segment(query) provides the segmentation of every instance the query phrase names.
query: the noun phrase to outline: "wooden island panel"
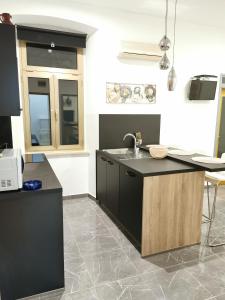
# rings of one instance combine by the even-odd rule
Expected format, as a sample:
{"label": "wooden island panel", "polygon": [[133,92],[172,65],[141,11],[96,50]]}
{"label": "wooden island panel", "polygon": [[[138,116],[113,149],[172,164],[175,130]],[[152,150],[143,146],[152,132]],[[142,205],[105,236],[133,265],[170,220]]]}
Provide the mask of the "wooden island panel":
{"label": "wooden island panel", "polygon": [[144,178],[143,195],[143,203],[142,234],[142,242],[141,253],[143,257],[149,255],[199,243],[200,244],[202,211],[203,201],[204,183],[205,171],[196,171],[198,172],[193,172],[154,176]]}

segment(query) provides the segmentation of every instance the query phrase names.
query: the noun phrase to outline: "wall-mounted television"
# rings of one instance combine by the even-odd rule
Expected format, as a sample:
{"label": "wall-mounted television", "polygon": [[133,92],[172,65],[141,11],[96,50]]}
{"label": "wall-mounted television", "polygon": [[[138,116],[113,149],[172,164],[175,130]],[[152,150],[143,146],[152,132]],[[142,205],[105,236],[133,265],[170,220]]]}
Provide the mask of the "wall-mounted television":
{"label": "wall-mounted television", "polygon": [[216,89],[217,85],[217,76],[211,75],[199,75],[197,76],[196,76],[191,79],[189,96],[189,100],[214,100],[215,98]]}

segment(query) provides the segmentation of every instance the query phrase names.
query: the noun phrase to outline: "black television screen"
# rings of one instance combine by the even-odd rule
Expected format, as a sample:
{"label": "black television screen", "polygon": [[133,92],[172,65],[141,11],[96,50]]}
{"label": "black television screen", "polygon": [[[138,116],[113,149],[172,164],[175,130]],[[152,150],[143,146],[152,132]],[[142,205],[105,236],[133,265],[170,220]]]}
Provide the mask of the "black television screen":
{"label": "black television screen", "polygon": [[191,81],[189,97],[189,100],[214,100],[215,98],[216,89],[217,85],[217,81],[203,80],[196,79]]}

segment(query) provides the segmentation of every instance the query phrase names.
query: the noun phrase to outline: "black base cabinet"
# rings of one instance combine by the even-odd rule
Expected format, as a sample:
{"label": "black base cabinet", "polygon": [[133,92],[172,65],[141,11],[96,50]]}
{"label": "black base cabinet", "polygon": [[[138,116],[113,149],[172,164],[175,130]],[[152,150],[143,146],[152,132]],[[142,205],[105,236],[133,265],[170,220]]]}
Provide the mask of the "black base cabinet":
{"label": "black base cabinet", "polygon": [[120,171],[119,178],[120,178],[119,185],[120,186],[119,193],[119,219],[120,221],[129,233],[136,243],[141,244],[142,220],[142,205],[143,183],[143,177],[138,175],[130,170],[124,166],[120,165]]}
{"label": "black base cabinet", "polygon": [[142,218],[142,205],[143,183],[143,177],[133,172],[118,162],[113,160],[100,151],[97,154],[97,199],[102,208],[120,228],[132,243],[140,250],[141,246]]}
{"label": "black base cabinet", "polygon": [[97,187],[96,185],[97,198],[100,204],[101,205],[105,205],[106,199],[107,182],[106,181],[106,170],[107,160],[104,155],[98,154],[97,153],[96,162],[96,168],[97,172],[96,176],[97,178],[96,183]]}
{"label": "black base cabinet", "polygon": [[97,158],[97,198],[102,206],[104,206],[114,217],[118,218],[119,214],[118,206],[119,196],[119,164],[114,161],[113,161],[102,155],[98,155]]}
{"label": "black base cabinet", "polygon": [[0,193],[0,291],[2,300],[14,300],[53,290],[64,288],[63,227],[62,189],[49,165],[47,161],[39,164],[31,164],[25,165],[25,173],[29,172],[28,179],[32,173],[34,177],[42,180],[43,188],[38,191],[30,191],[26,192],[20,191],[16,191]]}

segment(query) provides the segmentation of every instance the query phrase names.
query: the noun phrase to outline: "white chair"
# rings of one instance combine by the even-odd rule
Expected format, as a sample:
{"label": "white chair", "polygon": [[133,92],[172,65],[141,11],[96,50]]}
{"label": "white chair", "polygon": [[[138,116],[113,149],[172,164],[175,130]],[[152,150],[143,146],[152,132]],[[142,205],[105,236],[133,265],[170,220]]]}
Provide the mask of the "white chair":
{"label": "white chair", "polygon": [[[222,172],[206,172],[205,177],[205,179],[207,183],[207,188],[208,208],[208,216],[204,216],[207,220],[209,222],[209,226],[207,236],[207,245],[211,247],[222,246],[220,245],[225,245],[225,242],[219,243],[210,243],[210,234],[212,226],[213,220],[214,222],[216,212],[216,208],[217,194],[219,186],[221,186],[225,185],[225,171],[220,171]],[[209,185],[209,182],[214,188],[214,197],[213,201],[211,209],[210,206]],[[225,153],[223,153],[221,157],[221,158],[225,158]]]}

